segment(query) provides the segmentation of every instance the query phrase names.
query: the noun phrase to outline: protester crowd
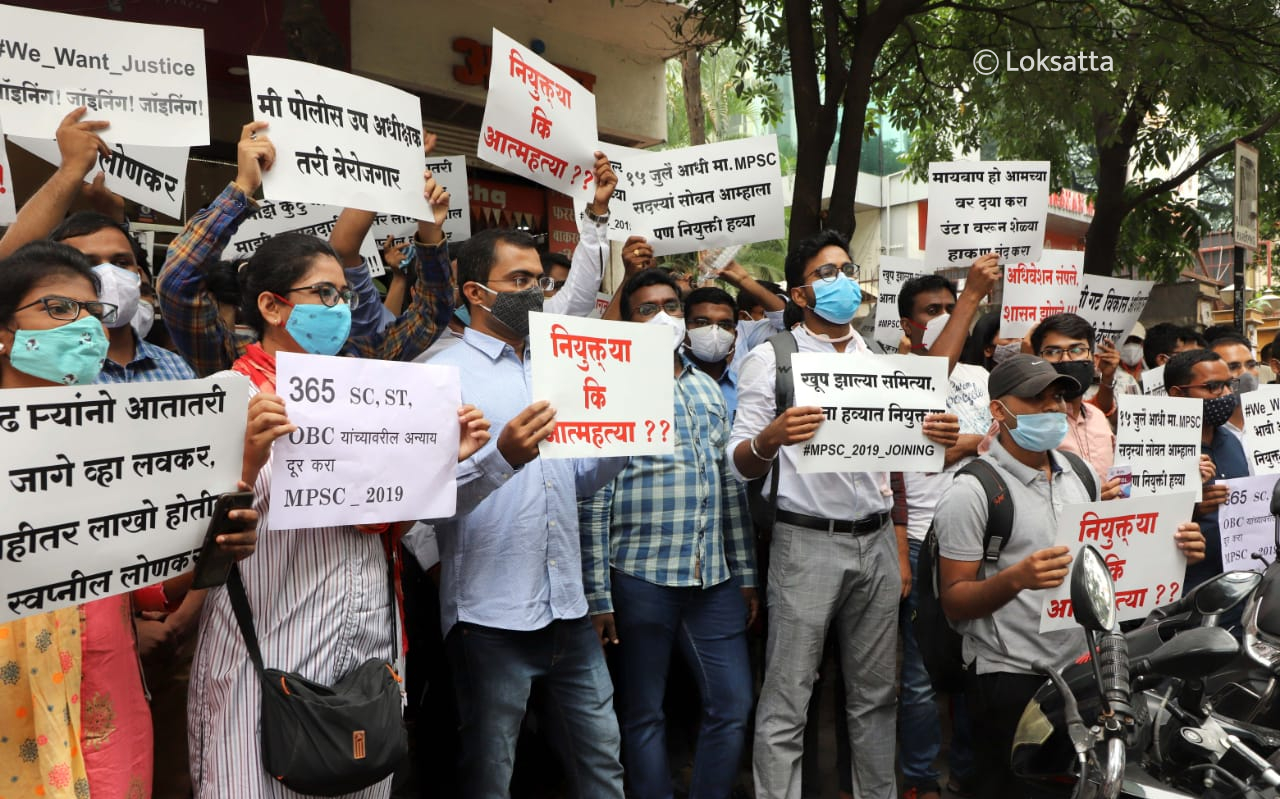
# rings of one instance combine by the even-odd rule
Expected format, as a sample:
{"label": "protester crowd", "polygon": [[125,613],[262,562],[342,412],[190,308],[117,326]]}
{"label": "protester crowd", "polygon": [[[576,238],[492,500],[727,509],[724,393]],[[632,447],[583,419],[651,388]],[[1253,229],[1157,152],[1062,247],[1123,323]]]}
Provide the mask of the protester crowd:
{"label": "protester crowd", "polygon": [[[441,228],[453,199],[426,172],[421,185],[435,217],[419,221],[412,245],[387,248],[391,292],[381,296],[358,252],[374,214],[344,210],[328,241],[292,233],[273,237],[240,263],[226,249],[276,159],[266,123],[246,124],[237,148],[237,177],[187,223],[154,269],[125,221],[122,200],[85,179],[105,145],[81,108],[56,130],[62,163],[0,238],[0,389],[171,380],[236,373],[251,382],[241,479],[255,502],[232,517],[263,530],[226,534],[219,544],[240,558],[238,584],[252,612],[262,662],[329,686],[366,659],[406,652],[410,754],[395,775],[349,796],[505,797],[528,785],[545,747],[559,754],[558,788],[576,797],[814,797],[817,682],[831,644],[838,669],[839,778],[845,794],[865,799],[1019,796],[1007,755],[1023,707],[1042,681],[1032,663],[1067,664],[1085,649],[1080,632],[1039,633],[1040,591],[1063,584],[1072,556],[1054,544],[1057,514],[1073,502],[1123,501],[1114,466],[1117,396],[1138,392],[1143,370],[1161,366],[1168,395],[1203,398],[1202,501],[1176,534],[1190,587],[1223,570],[1217,524],[1226,479],[1249,474],[1239,398],[1280,362],[1231,330],[1194,331],[1163,323],[1097,347],[1090,323],[1071,313],[1045,317],[1025,339],[1000,339],[998,314],[979,315],[1002,276],[995,254],[973,263],[962,291],[941,275],[914,277],[897,296],[904,355],[948,359],[949,411],[924,418],[924,435],[947,450],[943,472],[803,472],[801,447],[827,419],[822,408],[794,404],[791,354],[869,352],[853,323],[863,298],[847,241],[832,231],[790,245],[784,290],[730,263],[715,285],[692,286],[658,264],[647,241],[634,236],[621,247],[625,276],[605,317],[669,332],[674,386],[673,454],[591,459],[540,459],[538,446],[555,430],[556,410],[531,391],[530,312],[585,315],[595,307],[615,175],[605,153],[596,153],[594,193],[572,261],[543,253],[527,231],[489,228],[452,247]],[[227,587],[190,591],[190,574],[153,587],[0,625],[0,797],[291,797],[261,763],[260,684]],[[456,513],[449,518],[269,531],[272,444],[296,429],[274,381],[281,351],[456,366],[461,377]],[[924,589],[914,578],[922,543],[932,525],[939,535],[940,604],[962,635],[969,681],[941,713],[911,620]],[[1017,533],[996,558],[986,558],[987,494],[965,465],[977,458],[992,466],[1009,488]],[[946,781],[937,766],[944,736],[950,740]],[[83,198],[94,210],[69,212]]]}

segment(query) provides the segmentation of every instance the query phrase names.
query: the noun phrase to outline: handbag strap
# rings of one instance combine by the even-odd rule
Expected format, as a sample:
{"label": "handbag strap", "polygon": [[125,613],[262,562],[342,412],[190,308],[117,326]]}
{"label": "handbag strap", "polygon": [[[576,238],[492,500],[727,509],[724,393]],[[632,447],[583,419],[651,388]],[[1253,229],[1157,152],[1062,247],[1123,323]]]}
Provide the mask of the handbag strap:
{"label": "handbag strap", "polygon": [[238,564],[233,564],[231,568],[227,583],[227,588],[233,611],[247,648],[249,656],[260,678],[265,679],[263,662],[254,625],[251,611],[238,568]]}

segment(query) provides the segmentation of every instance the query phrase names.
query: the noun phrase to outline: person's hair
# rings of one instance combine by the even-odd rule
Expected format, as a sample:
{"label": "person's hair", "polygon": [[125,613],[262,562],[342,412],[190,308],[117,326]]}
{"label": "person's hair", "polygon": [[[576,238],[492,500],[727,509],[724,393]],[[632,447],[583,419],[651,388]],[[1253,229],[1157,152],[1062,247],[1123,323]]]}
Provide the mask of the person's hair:
{"label": "person's hair", "polygon": [[545,274],[549,274],[550,270],[553,266],[560,266],[567,270],[571,269],[572,262],[570,258],[562,253],[556,252],[545,252],[540,254],[541,262]]}
{"label": "person's hair", "polygon": [[693,306],[699,304],[718,304],[728,306],[733,317],[736,322],[736,307],[734,299],[728,292],[720,288],[712,286],[707,286],[692,290],[684,300],[684,313],[686,318],[690,316]]}
{"label": "person's hair", "polygon": [[[761,300],[750,292],[744,291],[739,291],[737,295],[737,301],[736,310],[740,313],[744,312],[749,314],[762,305]],[[758,281],[759,284],[772,294],[785,298],[785,293],[779,284],[771,281]]]}
{"label": "person's hair", "polygon": [[211,262],[206,262],[201,268],[205,278],[205,283],[210,292],[219,303],[234,305],[238,307],[241,303],[241,295],[238,272],[239,262],[227,260],[219,260]]}
{"label": "person's hair", "polygon": [[[491,228],[474,233],[457,256],[457,284],[460,290],[467,281],[487,285],[491,271],[497,260],[497,244],[502,243],[523,249],[536,249],[537,243],[533,236],[524,231],[507,228]],[[462,293],[464,305],[470,306],[464,292]]]}
{"label": "person's hair", "polygon": [[1200,349],[1207,349],[1209,345],[1207,340],[1203,334],[1193,328],[1186,328],[1187,337],[1181,340],[1184,344],[1188,343],[1193,344]]}
{"label": "person's hair", "polygon": [[91,235],[105,228],[113,228],[120,231],[128,242],[136,262],[150,277],[151,273],[149,261],[146,251],[123,224],[104,214],[94,211],[81,211],[72,214],[55,227],[48,237],[49,241],[62,242],[67,239]]}
{"label": "person's hair", "polygon": [[1243,336],[1234,330],[1230,330],[1226,332],[1218,332],[1215,336],[1211,337],[1207,335],[1209,331],[1206,329],[1206,338],[1208,339],[1210,348],[1216,348],[1220,346],[1241,345],[1245,347],[1251,352],[1253,351],[1253,345]]}
{"label": "person's hair", "polygon": [[992,346],[995,338],[998,334],[1001,320],[999,311],[993,311],[985,314],[976,322],[965,344],[960,357],[960,362],[967,364],[986,367],[988,362],[985,350],[988,346]]}
{"label": "person's hair", "polygon": [[239,274],[241,287],[241,312],[246,323],[258,333],[259,337],[264,336],[265,322],[258,306],[258,297],[265,291],[283,296],[309,271],[317,257],[328,256],[342,263],[329,243],[313,236],[294,233],[283,233],[274,236],[260,246]]}
{"label": "person's hair", "polygon": [[1156,359],[1160,354],[1171,355],[1180,344],[1194,340],[1195,333],[1187,328],[1167,322],[1154,325],[1148,329],[1143,343],[1144,361],[1146,367],[1153,368],[1157,367]]}
{"label": "person's hair", "polygon": [[954,299],[958,296],[954,283],[942,275],[936,274],[923,274],[910,278],[900,288],[897,298],[899,318],[910,318],[914,310],[914,301],[919,294],[930,291],[943,290],[949,291]]}
{"label": "person's hair", "polygon": [[619,303],[621,319],[628,322],[633,314],[630,305],[632,296],[641,289],[657,285],[666,285],[672,289],[677,299],[680,299],[680,288],[668,271],[659,267],[650,267],[637,273],[628,280],[622,288]]}
{"label": "person's hair", "polygon": [[1209,327],[1205,328],[1202,335],[1207,342],[1211,344],[1215,343],[1219,339],[1225,337],[1240,337],[1239,330],[1232,325],[1228,324],[1217,324]]}
{"label": "person's hair", "polygon": [[0,324],[7,325],[12,319],[20,303],[35,287],[56,277],[81,277],[90,282],[96,295],[100,290],[100,284],[87,258],[75,248],[60,243],[44,240],[36,240],[21,247],[0,263]]}
{"label": "person's hair", "polygon": [[785,261],[785,277],[789,288],[796,288],[804,285],[804,274],[806,266],[821,250],[829,246],[837,247],[848,254],[849,246],[847,239],[837,231],[825,230],[793,243]]}
{"label": "person's hair", "polygon": [[1070,339],[1081,339],[1087,342],[1092,353],[1094,340],[1094,329],[1086,320],[1074,313],[1059,313],[1044,318],[1031,333],[1030,340],[1033,352],[1038,355],[1045,338],[1049,333],[1057,333]]}
{"label": "person's hair", "polygon": [[1164,372],[1164,383],[1166,387],[1178,387],[1190,384],[1193,378],[1193,370],[1196,364],[1223,360],[1217,353],[1207,349],[1199,349],[1181,352],[1174,355],[1166,362]]}
{"label": "person's hair", "polygon": [[1269,342],[1260,348],[1258,355],[1259,360],[1265,363],[1269,361],[1273,358],[1274,342]]}

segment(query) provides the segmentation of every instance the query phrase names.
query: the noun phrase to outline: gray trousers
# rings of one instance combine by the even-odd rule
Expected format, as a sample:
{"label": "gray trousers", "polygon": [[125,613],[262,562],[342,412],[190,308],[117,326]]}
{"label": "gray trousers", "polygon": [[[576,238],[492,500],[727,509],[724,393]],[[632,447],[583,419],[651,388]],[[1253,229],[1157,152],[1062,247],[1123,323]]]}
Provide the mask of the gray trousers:
{"label": "gray trousers", "polygon": [[764,682],[757,712],[753,759],[756,799],[801,799],[801,760],[807,711],[829,626],[835,624],[847,696],[846,717],[852,754],[852,782],[854,799],[895,799],[897,622],[901,583],[893,525],[863,536],[833,534],[777,523],[772,538],[767,590],[769,619]]}

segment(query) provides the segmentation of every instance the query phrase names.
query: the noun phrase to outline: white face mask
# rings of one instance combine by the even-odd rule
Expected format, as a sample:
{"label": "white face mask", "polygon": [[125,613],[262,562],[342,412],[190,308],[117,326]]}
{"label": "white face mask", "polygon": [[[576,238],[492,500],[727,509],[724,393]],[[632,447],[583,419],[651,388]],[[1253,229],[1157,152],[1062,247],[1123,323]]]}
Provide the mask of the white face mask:
{"label": "white face mask", "polygon": [[107,263],[93,267],[93,271],[98,277],[100,284],[99,299],[103,302],[116,305],[118,309],[116,319],[107,327],[114,328],[121,328],[130,324],[137,312],[140,299],[140,288],[141,278],[135,272]]}
{"label": "white face mask", "polygon": [[926,350],[931,348],[943,330],[950,318],[950,313],[944,313],[933,318],[929,321],[924,331],[922,338],[922,344]]}
{"label": "white face mask", "polygon": [[153,327],[155,319],[155,307],[149,301],[141,300],[138,305],[137,311],[130,323],[139,339],[145,339]]}
{"label": "white face mask", "polygon": [[1131,368],[1136,366],[1142,361],[1143,355],[1143,344],[1139,343],[1129,343],[1121,346],[1119,356],[1122,363]]}
{"label": "white face mask", "polygon": [[673,350],[679,348],[683,341],[685,336],[685,326],[684,319],[670,316],[664,311],[660,311],[657,315],[650,319],[646,324],[653,324],[666,326],[671,328],[673,337],[672,346]]}
{"label": "white face mask", "polygon": [[688,330],[689,343],[688,348],[690,353],[696,358],[704,363],[711,364],[718,363],[726,358],[732,350],[736,339],[734,334],[715,325],[709,325],[704,327]]}

